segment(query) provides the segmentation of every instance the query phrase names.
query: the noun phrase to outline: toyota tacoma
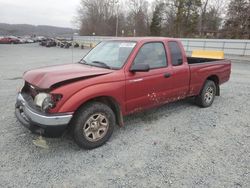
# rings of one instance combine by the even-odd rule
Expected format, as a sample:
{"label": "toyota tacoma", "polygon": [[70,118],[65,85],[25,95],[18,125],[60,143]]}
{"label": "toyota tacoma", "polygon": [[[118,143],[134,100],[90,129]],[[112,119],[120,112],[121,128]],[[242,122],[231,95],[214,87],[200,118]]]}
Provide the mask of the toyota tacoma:
{"label": "toyota tacoma", "polygon": [[15,112],[17,119],[34,133],[46,136],[59,136],[69,127],[77,144],[82,148],[91,149],[102,145],[111,137],[115,125],[124,126],[123,117],[128,115],[189,97],[193,97],[199,106],[205,108],[211,106],[214,101],[215,97],[220,95],[220,85],[228,81],[230,77],[231,69],[231,60],[200,57],[187,57],[180,40],[168,38],[144,37],[146,38],[123,38],[101,42],[77,63],[46,67],[28,71],[24,73],[24,85],[18,94],[15,108]]}

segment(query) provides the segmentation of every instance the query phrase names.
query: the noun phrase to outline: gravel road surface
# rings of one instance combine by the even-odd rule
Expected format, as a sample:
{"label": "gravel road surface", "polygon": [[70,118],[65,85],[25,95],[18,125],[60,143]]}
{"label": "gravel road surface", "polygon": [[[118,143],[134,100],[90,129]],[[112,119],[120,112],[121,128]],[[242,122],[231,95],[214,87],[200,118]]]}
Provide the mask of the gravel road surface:
{"label": "gravel road surface", "polygon": [[14,115],[14,108],[16,93],[23,82],[21,78],[24,71],[43,66],[68,63],[79,60],[86,52],[86,50],[74,49],[76,50],[66,49],[41,47],[37,44],[28,44],[26,45],[0,45],[0,163],[0,187],[96,187],[141,187],[189,187],[221,187],[232,188],[250,187],[250,61],[234,61],[231,80],[221,87],[221,97],[217,97],[212,107],[206,109],[202,109],[194,105],[190,99],[177,102],[163,106],[159,108],[125,118],[125,127],[121,128],[117,127],[108,143],[101,147],[90,151],[81,149],[76,145],[71,137],[67,134],[60,138],[54,139],[45,139],[49,148],[45,149],[35,146],[32,141],[39,137],[32,134],[17,121]]}

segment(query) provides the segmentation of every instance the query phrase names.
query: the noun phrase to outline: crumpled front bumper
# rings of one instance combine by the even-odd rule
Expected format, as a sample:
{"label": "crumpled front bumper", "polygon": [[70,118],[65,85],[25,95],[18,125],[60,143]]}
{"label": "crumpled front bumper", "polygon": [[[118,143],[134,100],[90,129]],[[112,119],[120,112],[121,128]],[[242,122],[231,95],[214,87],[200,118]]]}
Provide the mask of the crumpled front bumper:
{"label": "crumpled front bumper", "polygon": [[18,93],[15,108],[15,114],[18,120],[26,127],[34,133],[40,134],[44,136],[53,137],[57,137],[61,135],[64,132],[68,125],[73,115],[73,113],[56,114],[48,115],[50,114],[45,114],[29,106],[28,102],[25,99],[21,93]]}

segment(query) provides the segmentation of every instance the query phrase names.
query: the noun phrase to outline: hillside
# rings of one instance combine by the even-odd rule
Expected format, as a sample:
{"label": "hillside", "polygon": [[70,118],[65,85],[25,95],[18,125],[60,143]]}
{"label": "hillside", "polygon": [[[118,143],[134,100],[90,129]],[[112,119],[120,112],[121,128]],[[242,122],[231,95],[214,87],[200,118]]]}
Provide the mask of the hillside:
{"label": "hillside", "polygon": [[0,23],[0,36],[3,35],[13,35],[17,36],[28,35],[33,35],[52,36],[50,37],[57,36],[72,36],[73,33],[77,32],[77,30],[70,28],[57,27],[53,26],[42,25],[34,26],[36,25],[20,24],[12,24]]}

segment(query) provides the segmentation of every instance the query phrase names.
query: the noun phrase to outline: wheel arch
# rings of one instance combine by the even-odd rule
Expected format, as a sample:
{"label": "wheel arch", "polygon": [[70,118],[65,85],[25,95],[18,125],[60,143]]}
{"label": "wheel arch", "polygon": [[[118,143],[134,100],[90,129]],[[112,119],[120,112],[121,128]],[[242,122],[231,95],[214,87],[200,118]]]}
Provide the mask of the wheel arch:
{"label": "wheel arch", "polygon": [[204,87],[206,81],[209,80],[214,82],[216,86],[216,96],[220,96],[220,89],[219,85],[220,81],[218,76],[216,75],[211,75],[208,77],[207,78],[204,83],[203,86]]}
{"label": "wheel arch", "polygon": [[77,108],[76,112],[83,106],[90,103],[95,102],[100,102],[110,107],[111,109],[114,113],[115,114],[116,122],[119,126],[124,126],[122,111],[119,104],[113,97],[107,96],[97,96],[99,97],[95,97],[88,100],[83,103]]}

